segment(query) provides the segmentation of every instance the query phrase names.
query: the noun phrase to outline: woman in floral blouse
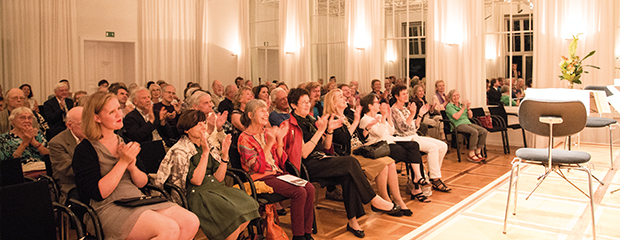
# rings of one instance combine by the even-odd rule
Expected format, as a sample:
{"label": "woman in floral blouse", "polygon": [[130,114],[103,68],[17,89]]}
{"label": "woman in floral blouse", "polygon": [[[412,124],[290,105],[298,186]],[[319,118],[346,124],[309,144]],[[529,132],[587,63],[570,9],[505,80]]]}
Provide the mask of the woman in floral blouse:
{"label": "woman in floral blouse", "polygon": [[40,130],[32,127],[32,121],[34,121],[34,116],[31,109],[24,107],[20,107],[11,111],[11,115],[9,117],[9,121],[12,127],[10,131],[0,135],[0,161],[14,158],[20,160],[26,176],[37,176],[45,170],[45,164],[42,160],[43,155],[49,154],[49,150],[47,148],[47,142]]}

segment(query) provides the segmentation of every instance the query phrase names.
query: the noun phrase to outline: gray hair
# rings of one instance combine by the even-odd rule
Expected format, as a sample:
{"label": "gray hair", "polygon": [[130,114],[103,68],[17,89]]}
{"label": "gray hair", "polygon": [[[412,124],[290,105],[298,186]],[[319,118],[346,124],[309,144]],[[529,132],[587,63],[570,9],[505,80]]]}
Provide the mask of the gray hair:
{"label": "gray hair", "polygon": [[287,92],[283,89],[278,87],[271,91],[270,98],[270,99],[272,103],[275,102],[277,97],[276,97],[279,92],[285,92],[285,93]]}
{"label": "gray hair", "polygon": [[68,85],[66,83],[62,82],[57,84],[56,83],[54,90],[55,91],[62,87],[67,87],[68,89]]}
{"label": "gray hair", "polygon": [[13,120],[19,115],[27,113],[28,114],[33,117],[34,117],[34,115],[31,109],[26,107],[18,107],[12,111],[8,119],[11,125],[13,125]]}
{"label": "gray hair", "polygon": [[189,97],[187,101],[189,105],[189,108],[193,108],[194,106],[198,104],[200,99],[205,96],[210,95],[210,94],[204,91],[199,90],[197,91],[196,91]]}
{"label": "gray hair", "polygon": [[144,90],[146,90],[150,97],[150,91],[144,87],[141,86],[136,88],[131,91],[130,96],[132,102],[135,102],[135,98],[137,97],[137,92]]}

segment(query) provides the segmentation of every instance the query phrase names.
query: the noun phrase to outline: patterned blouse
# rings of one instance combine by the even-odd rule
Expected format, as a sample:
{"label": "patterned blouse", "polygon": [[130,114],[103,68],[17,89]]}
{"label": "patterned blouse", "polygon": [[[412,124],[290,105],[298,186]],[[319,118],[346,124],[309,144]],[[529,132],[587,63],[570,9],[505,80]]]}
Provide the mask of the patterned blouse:
{"label": "patterned blouse", "polygon": [[[21,138],[15,134],[11,132],[7,132],[0,135],[0,160],[5,160],[13,158],[13,152],[15,152],[22,142]],[[42,156],[37,149],[33,145],[29,145],[22,154],[20,159],[22,164],[26,164],[32,162],[39,162],[42,160]],[[43,136],[40,130],[35,137],[36,140],[41,143],[45,147],[47,147],[47,140]]]}
{"label": "patterned blouse", "polygon": [[[282,156],[278,157],[276,153],[277,149],[277,144],[274,144],[269,152],[265,152],[263,148],[265,140],[264,141],[264,134],[252,135],[242,132],[239,138],[238,148],[241,159],[241,163],[243,170],[251,174],[257,173],[262,174],[266,171],[276,171],[281,169],[285,169],[284,164],[287,158],[287,154],[283,151]],[[259,142],[257,138],[263,138]]]}
{"label": "patterned blouse", "polygon": [[410,124],[406,124],[406,120],[411,114],[410,110],[404,106],[403,109],[398,109],[395,105],[391,107],[393,122],[394,122],[395,134],[397,136],[405,137],[408,136],[414,136],[417,134],[417,130],[415,120]]}

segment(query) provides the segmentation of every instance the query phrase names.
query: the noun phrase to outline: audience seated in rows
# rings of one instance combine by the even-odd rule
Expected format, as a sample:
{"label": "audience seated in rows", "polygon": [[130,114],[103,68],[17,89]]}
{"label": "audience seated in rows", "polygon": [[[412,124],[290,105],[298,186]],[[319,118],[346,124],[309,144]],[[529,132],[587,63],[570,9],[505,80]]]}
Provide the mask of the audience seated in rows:
{"label": "audience seated in rows", "polygon": [[362,113],[365,115],[361,118],[359,126],[363,131],[364,136],[366,136],[367,143],[370,144],[383,140],[389,144],[390,152],[389,156],[397,162],[404,162],[413,166],[413,176],[408,177],[413,184],[415,189],[411,189],[411,199],[415,199],[421,202],[431,202],[422,192],[421,186],[428,184],[423,174],[424,172],[420,151],[419,144],[410,138],[394,138],[394,124],[390,107],[387,103],[381,103],[374,93],[370,93],[361,98]]}
{"label": "audience seated in rows", "polygon": [[253,99],[246,104],[245,110],[241,120],[246,129],[240,134],[238,142],[238,149],[240,156],[242,168],[249,173],[253,180],[259,180],[264,182],[269,186],[273,188],[274,192],[291,199],[291,221],[292,225],[293,239],[311,239],[312,228],[314,216],[313,212],[314,196],[314,187],[309,181],[303,186],[298,186],[288,183],[277,178],[278,176],[285,175],[285,162],[288,156],[284,151],[284,137],[288,131],[288,124],[281,128],[276,126],[271,128],[268,119],[268,106],[263,100],[257,99]]}
{"label": "audience seated in rows", "polygon": [[107,239],[148,239],[156,237],[164,239],[191,239],[195,236],[199,226],[199,221],[196,215],[172,202],[166,202],[132,208],[123,207],[115,204],[115,200],[132,197],[140,197],[142,193],[139,188],[145,186],[148,181],[148,176],[136,166],[136,157],[140,151],[140,145],[135,142],[125,143],[114,131],[123,127],[123,115],[117,98],[112,93],[98,92],[91,96],[83,111],[82,124],[86,138],[78,144],[75,150],[72,163],[75,175],[75,179],[80,198],[91,206],[97,213],[105,235]]}
{"label": "audience seated in rows", "polygon": [[392,89],[393,95],[397,100],[391,109],[391,115],[394,123],[395,135],[401,138],[410,139],[418,143],[420,151],[428,153],[427,158],[430,182],[435,190],[446,192],[451,191],[441,180],[441,167],[448,148],[446,143],[435,138],[421,136],[417,134],[417,130],[422,122],[422,118],[432,107],[427,104],[423,105],[418,109],[417,104],[410,104],[405,108],[405,104],[408,100],[408,93],[405,85],[397,85]]}
{"label": "audience seated in rows", "polygon": [[[339,156],[352,156],[352,150],[362,146],[362,142],[359,138],[357,129],[360,119],[361,105],[356,110],[352,119],[345,115],[345,109],[349,108],[346,98],[340,89],[336,89],[331,91],[325,95],[325,106],[324,115],[332,115],[334,119],[342,119],[342,126],[334,130],[332,139],[333,153]],[[412,212],[408,209],[401,196],[398,181],[398,175],[396,171],[395,163],[393,159],[389,157],[384,157],[376,159],[371,159],[360,156],[354,156],[358,161],[368,180],[375,181],[378,189],[378,195],[385,200],[392,200],[397,204],[401,206],[401,212],[392,214],[397,216],[402,215],[411,216]],[[388,194],[388,189],[392,197]]]}
{"label": "audience seated in rows", "polygon": [[501,95],[500,102],[505,106],[518,106],[520,100],[515,100],[513,97],[512,101],[511,101],[510,87],[505,85],[501,87]]}
{"label": "audience seated in rows", "polygon": [[309,116],[311,109],[311,102],[308,91],[304,89],[291,89],[288,96],[288,101],[292,110],[291,117],[280,125],[281,128],[288,128],[287,134],[283,140],[285,152],[291,162],[299,169],[302,160],[306,167],[310,179],[317,181],[324,185],[331,185],[338,184],[342,186],[344,202],[348,221],[347,229],[360,238],[365,235],[357,220],[365,214],[363,204],[371,203],[377,210],[391,213],[400,212],[401,208],[398,204],[394,204],[376,195],[355,158],[350,156],[340,156],[326,155],[324,150],[332,148],[333,130],[342,126],[342,121],[326,115],[318,119]]}

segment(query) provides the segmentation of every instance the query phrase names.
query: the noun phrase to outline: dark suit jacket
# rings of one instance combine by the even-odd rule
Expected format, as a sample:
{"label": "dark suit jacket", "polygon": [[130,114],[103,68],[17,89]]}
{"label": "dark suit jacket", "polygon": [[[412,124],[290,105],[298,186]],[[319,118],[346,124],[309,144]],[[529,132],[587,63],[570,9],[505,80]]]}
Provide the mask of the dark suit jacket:
{"label": "dark suit jacket", "polygon": [[496,89],[490,86],[489,91],[487,91],[487,97],[488,105],[498,105],[500,102],[501,97],[501,93]]}
{"label": "dark suit jacket", "polygon": [[234,105],[232,101],[230,99],[226,98],[225,99],[221,101],[217,109],[219,113],[223,113],[224,111],[228,111],[228,115],[227,120],[229,122],[231,122],[231,118],[232,112],[234,109]]}
{"label": "dark suit jacket", "polygon": [[53,177],[60,187],[60,203],[64,205],[69,190],[75,187],[74,173],[72,166],[72,161],[75,148],[78,144],[73,135],[69,129],[65,129],[49,141],[48,146],[51,154],[49,154],[53,172]]}
{"label": "dark suit jacket", "polygon": [[[48,140],[51,139],[59,133],[66,129],[66,126],[64,120],[66,113],[65,111],[61,110],[60,106],[56,98],[53,98],[45,101],[43,111],[43,116],[46,120],[49,126],[49,129],[46,134],[46,137]],[[72,99],[65,99],[65,104],[67,108],[66,111],[68,112],[74,105]]]}
{"label": "dark suit jacket", "polygon": [[139,109],[135,109],[127,114],[123,120],[124,126],[124,133],[125,137],[131,141],[142,142],[152,141],[152,134],[153,130],[157,129],[159,134],[165,142],[170,138],[172,129],[168,123],[163,126],[160,125],[160,120],[157,114],[153,123],[146,122],[138,110]]}

